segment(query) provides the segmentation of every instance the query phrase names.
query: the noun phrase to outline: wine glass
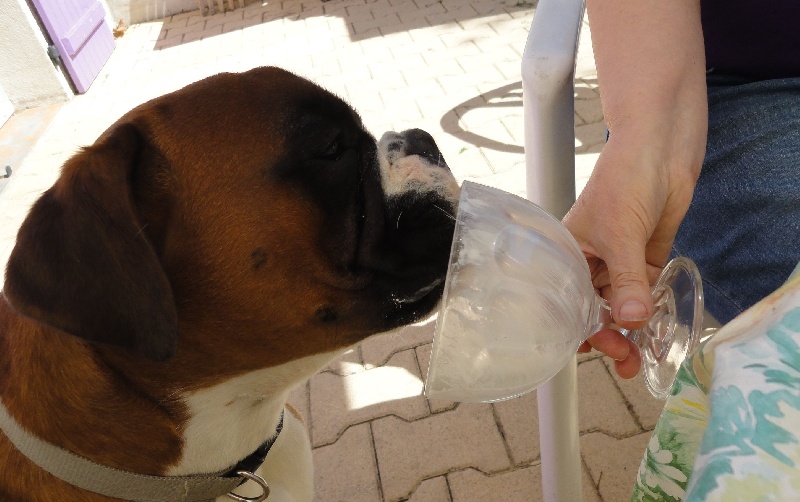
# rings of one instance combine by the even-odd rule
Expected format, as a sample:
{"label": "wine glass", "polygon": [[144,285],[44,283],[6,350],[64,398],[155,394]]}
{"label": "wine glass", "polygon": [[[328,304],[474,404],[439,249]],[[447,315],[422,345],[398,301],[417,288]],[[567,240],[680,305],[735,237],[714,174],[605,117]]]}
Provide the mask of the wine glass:
{"label": "wine glass", "polygon": [[[613,323],[609,304],[595,292],[586,260],[577,243],[562,223],[531,202],[504,191],[467,181],[463,183],[444,294],[435,331],[425,391],[429,398],[469,402],[492,402],[513,398],[535,389],[558,373],[574,355],[579,345],[590,336]],[[644,328],[632,332],[616,327],[641,350],[646,386],[656,398],[667,399],[680,364],[699,342],[704,308],[700,276],[693,262],[686,258],[676,258],[666,266],[653,289],[655,313]]]}

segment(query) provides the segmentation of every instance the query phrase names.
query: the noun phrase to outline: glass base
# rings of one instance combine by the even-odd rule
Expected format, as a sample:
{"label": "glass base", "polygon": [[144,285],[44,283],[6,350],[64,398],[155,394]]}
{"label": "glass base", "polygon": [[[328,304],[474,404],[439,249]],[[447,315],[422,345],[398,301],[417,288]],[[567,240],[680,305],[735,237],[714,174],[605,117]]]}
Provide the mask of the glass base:
{"label": "glass base", "polygon": [[653,291],[656,311],[646,327],[629,334],[630,338],[639,346],[641,352],[644,376],[647,387],[656,398],[665,399],[669,396],[678,371],[685,358],[698,346],[701,339],[704,307],[702,283],[698,270],[691,260],[682,257],[675,259],[668,263],[658,280]]}

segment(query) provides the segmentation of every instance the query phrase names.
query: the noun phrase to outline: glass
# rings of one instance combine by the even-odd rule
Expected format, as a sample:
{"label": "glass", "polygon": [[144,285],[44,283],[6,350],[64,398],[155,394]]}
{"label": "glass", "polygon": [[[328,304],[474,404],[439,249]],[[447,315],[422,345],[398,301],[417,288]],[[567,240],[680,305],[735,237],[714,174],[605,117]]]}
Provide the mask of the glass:
{"label": "glass", "polygon": [[[582,342],[601,329],[612,325],[609,303],[595,293],[587,262],[577,243],[561,222],[531,202],[504,191],[470,182],[463,183],[444,294],[435,331],[425,393],[430,398],[469,402],[492,402],[513,398],[535,389],[551,378],[566,365]],[[703,300],[700,276],[693,262],[686,258],[677,258],[667,265],[653,289],[655,313],[644,328],[634,331],[619,330],[637,345],[641,352],[646,385],[654,396],[664,400],[668,395],[680,364],[699,342],[702,326]]]}

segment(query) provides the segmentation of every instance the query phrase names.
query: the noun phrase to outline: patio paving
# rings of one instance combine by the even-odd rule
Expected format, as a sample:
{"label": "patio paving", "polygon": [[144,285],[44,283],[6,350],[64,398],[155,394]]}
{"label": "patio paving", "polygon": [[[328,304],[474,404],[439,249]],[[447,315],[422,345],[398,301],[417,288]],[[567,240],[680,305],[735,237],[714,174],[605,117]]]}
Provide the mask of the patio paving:
{"label": "patio paving", "polygon": [[[518,0],[330,0],[256,1],[233,11],[206,17],[195,11],[129,27],[91,90],[60,106],[33,148],[13,154],[23,159],[0,195],[0,265],[4,266],[14,242],[16,232],[30,205],[56,178],[61,164],[82,145],[90,144],[109,125],[135,105],[217,72],[246,70],[261,65],[278,65],[315,81],[351,102],[373,134],[419,126],[433,134],[458,180],[473,180],[525,196],[520,60],[536,5]],[[470,405],[425,400],[422,390],[430,352],[433,318],[390,334],[372,338],[344,354],[292,395],[292,401],[307,417],[314,453],[318,502],[409,502],[541,501],[541,473],[536,394],[492,405]],[[628,498],[642,454],[663,405],[650,397],[640,378],[628,382],[618,378],[607,360],[592,354],[579,357],[580,415],[584,500],[614,502]],[[582,189],[605,139],[605,132],[588,32],[585,22],[576,72],[576,183]],[[0,144],[7,144],[12,131],[0,128]]]}

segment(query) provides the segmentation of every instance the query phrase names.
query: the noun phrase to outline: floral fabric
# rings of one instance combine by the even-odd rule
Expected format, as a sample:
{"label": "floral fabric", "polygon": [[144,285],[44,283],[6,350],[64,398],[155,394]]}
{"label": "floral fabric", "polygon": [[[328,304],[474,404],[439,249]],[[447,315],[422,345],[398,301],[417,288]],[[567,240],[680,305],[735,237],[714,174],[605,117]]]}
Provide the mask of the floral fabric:
{"label": "floral fabric", "polygon": [[723,327],[684,362],[641,462],[632,497],[632,501],[779,501],[800,500],[800,280],[800,265],[791,280],[783,287]]}

